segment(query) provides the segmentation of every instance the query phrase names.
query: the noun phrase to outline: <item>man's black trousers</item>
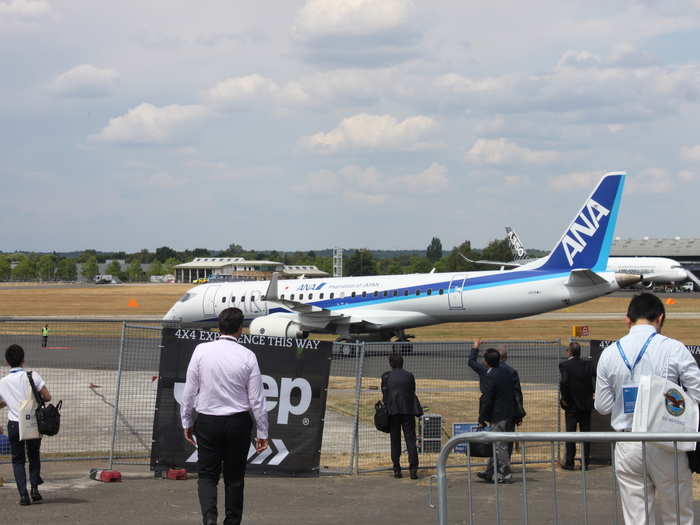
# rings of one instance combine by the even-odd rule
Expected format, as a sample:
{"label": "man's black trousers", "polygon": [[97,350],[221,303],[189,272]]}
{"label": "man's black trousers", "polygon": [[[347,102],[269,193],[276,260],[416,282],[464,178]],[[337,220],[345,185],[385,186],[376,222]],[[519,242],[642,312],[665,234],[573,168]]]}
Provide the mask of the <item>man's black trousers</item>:
{"label": "man's black trousers", "polygon": [[391,450],[391,457],[394,470],[400,470],[401,440],[401,430],[403,429],[404,438],[407,448],[409,463],[409,469],[414,472],[418,467],[418,457],[416,443],[416,427],[415,416],[411,415],[390,415],[389,420],[390,428]]}
{"label": "man's black trousers", "polygon": [[28,458],[30,483],[32,487],[36,487],[43,482],[40,475],[41,466],[40,461],[40,453],[41,439],[36,439],[20,441],[19,437],[19,423],[14,421],[8,421],[7,429],[12,458],[13,472],[18,489],[20,493],[27,493],[25,463]]}
{"label": "man's black trousers", "polygon": [[223,466],[223,473],[225,488],[225,506],[226,516],[223,525],[239,525],[242,518],[244,495],[244,479],[248,452],[251,442],[252,418],[248,412],[226,416],[198,415],[194,427],[194,432],[197,439],[199,476],[198,483],[198,492],[204,524],[217,523],[217,486]]}
{"label": "man's black trousers", "polygon": [[[578,424],[579,432],[589,432],[591,421],[591,411],[570,410],[565,412],[565,422],[566,432],[575,432]],[[576,443],[572,442],[566,442],[566,448],[565,465],[569,466],[573,466],[575,457]],[[582,465],[587,466],[589,461],[590,453],[590,442],[584,442],[582,456]]]}

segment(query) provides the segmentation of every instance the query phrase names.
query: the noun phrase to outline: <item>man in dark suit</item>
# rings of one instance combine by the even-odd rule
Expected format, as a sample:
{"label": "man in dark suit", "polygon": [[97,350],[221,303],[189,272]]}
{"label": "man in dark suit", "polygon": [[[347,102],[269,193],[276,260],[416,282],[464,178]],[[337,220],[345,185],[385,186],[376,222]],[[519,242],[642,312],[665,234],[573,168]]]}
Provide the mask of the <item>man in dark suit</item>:
{"label": "man in dark suit", "polygon": [[[482,427],[491,424],[491,430],[495,432],[512,432],[515,427],[515,421],[518,411],[516,402],[515,387],[512,372],[500,365],[500,353],[495,349],[488,349],[483,356],[488,368],[483,378],[483,392],[480,404],[479,423]],[[476,474],[481,478],[490,481],[501,483],[510,481],[511,475],[510,461],[507,442],[499,442],[495,443],[497,467],[494,472],[493,460],[489,457],[489,463],[485,472]]]}
{"label": "man in dark suit", "polygon": [[400,461],[401,449],[401,430],[403,429],[404,438],[408,454],[410,475],[411,479],[417,479],[418,459],[416,440],[416,430],[415,417],[421,416],[423,412],[419,401],[415,393],[416,388],[413,374],[403,369],[403,358],[400,354],[392,353],[389,357],[389,362],[392,369],[384,373],[381,378],[381,385],[383,396],[383,401],[387,409],[389,416],[391,447],[391,456],[395,478],[402,478]]}
{"label": "man in dark suit", "polygon": [[[560,404],[565,412],[565,423],[567,432],[575,432],[578,424],[580,432],[590,432],[591,414],[594,402],[593,398],[595,381],[594,369],[591,362],[580,359],[580,345],[575,342],[571,342],[567,350],[567,360],[559,364],[560,374]],[[561,467],[567,470],[573,470],[576,445],[574,442],[567,442],[565,460]],[[583,446],[582,461],[582,468],[587,468],[590,454],[590,443],[586,442]]]}

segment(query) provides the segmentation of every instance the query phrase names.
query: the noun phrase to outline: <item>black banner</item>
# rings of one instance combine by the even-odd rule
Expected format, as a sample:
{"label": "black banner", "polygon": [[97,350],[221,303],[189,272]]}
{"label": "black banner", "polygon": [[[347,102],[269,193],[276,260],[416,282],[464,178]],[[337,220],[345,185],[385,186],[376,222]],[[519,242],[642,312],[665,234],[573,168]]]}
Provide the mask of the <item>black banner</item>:
{"label": "black banner", "polygon": [[[253,432],[248,458],[248,472],[289,475],[318,475],[332,347],[332,342],[243,334],[238,342],[255,353],[263,376],[263,385],[269,424],[269,448],[258,455],[252,445]],[[170,468],[185,468],[196,472],[197,450],[184,440],[180,414],[180,402],[186,378],[187,367],[195,347],[200,343],[217,340],[219,333],[206,330],[165,328],[162,333],[162,344],[151,462],[152,469],[160,471]]]}

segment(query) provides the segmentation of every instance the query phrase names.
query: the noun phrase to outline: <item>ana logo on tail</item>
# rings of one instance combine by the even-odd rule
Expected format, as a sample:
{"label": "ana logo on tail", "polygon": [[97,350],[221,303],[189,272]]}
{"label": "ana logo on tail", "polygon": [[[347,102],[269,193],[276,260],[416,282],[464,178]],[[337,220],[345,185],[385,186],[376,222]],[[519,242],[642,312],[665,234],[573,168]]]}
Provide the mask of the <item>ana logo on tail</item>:
{"label": "ana logo on tail", "polygon": [[583,251],[588,244],[584,237],[592,238],[599,229],[601,218],[609,215],[610,211],[593,199],[589,199],[585,206],[562,239],[562,246],[569,264],[569,266],[573,266],[575,256]]}

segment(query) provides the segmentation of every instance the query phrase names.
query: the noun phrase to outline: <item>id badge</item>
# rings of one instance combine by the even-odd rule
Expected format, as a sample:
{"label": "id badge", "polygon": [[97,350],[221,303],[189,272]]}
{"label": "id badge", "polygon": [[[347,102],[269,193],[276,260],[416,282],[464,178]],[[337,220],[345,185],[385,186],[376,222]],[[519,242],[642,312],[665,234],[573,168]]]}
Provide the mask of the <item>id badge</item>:
{"label": "id badge", "polygon": [[623,395],[623,410],[624,414],[630,414],[634,413],[635,406],[638,392],[638,386],[630,386],[628,387],[623,387],[622,391]]}

